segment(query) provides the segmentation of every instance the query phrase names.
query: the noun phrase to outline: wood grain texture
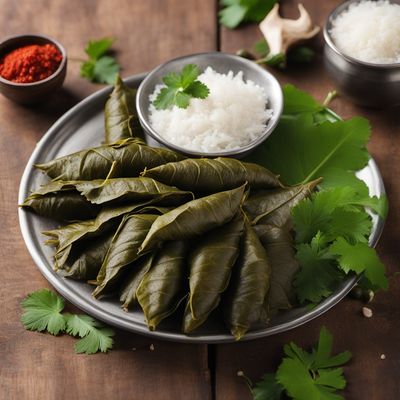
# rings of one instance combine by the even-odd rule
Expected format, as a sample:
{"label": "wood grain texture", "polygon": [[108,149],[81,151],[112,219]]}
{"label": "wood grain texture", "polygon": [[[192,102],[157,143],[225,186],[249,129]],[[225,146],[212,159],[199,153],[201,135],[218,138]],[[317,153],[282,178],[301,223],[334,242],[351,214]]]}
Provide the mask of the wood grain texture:
{"label": "wood grain texture", "polygon": [[[70,60],[64,89],[46,103],[32,108],[19,106],[0,96],[0,218],[2,226],[0,252],[2,283],[0,293],[0,399],[14,400],[29,399],[133,399],[163,400],[188,398],[202,400],[210,398],[210,383],[206,346],[184,345],[151,340],[141,336],[117,332],[115,349],[106,355],[98,354],[93,356],[77,355],[73,351],[74,340],[68,336],[58,337],[25,331],[19,320],[21,313],[19,304],[23,297],[30,292],[48,286],[27,251],[20,233],[17,215],[17,200],[19,181],[26,163],[37,142],[58,117],[83,98],[102,87],[88,82],[79,77],[79,63]],[[182,2],[178,0],[159,1],[155,0],[138,1],[120,0],[113,1],[97,0],[16,1],[0,0],[0,38],[13,34],[30,33],[46,34],[59,40],[66,48],[70,58],[84,57],[84,45],[89,39],[110,36],[116,37],[115,48],[125,76],[149,70],[162,61],[187,53],[214,50],[216,46],[215,1],[211,0],[201,2],[194,0]],[[148,350],[153,342],[155,351]]]}
{"label": "wood grain texture", "polygon": [[[373,110],[357,107],[341,95],[331,103],[331,108],[344,118],[361,115],[369,119],[372,127],[372,137],[368,148],[378,164],[383,176],[390,204],[390,210],[384,232],[378,246],[378,251],[390,274],[390,291],[379,293],[370,305],[374,315],[370,320],[361,315],[362,302],[346,299],[340,303],[323,316],[295,330],[258,341],[218,346],[216,353],[216,400],[245,400],[251,398],[244,381],[236,376],[237,370],[242,370],[254,381],[259,380],[264,373],[274,371],[278,365],[282,356],[282,346],[290,340],[305,346],[310,346],[317,340],[320,328],[324,325],[334,334],[336,351],[350,350],[354,357],[345,371],[349,384],[344,394],[347,400],[369,399],[374,400],[400,398],[400,375],[398,367],[400,362],[400,343],[397,336],[400,331],[400,288],[399,277],[393,274],[398,271],[400,227],[399,222],[400,187],[398,178],[400,161],[400,109],[384,111]],[[303,90],[307,90],[319,100],[323,101],[329,91],[335,89],[334,83],[325,71],[322,62],[323,39],[321,34],[311,43],[318,55],[312,64],[299,67],[290,66],[286,71],[271,70],[278,78],[281,83],[292,83]],[[250,48],[261,35],[256,25],[249,25],[234,31],[223,28],[221,32],[221,51],[234,53],[238,48]],[[322,26],[328,14],[341,1],[331,0],[320,1],[314,0],[302,1],[316,23]],[[296,0],[284,0],[282,9],[284,17],[297,18]],[[380,359],[381,354],[387,355],[385,360]]]}

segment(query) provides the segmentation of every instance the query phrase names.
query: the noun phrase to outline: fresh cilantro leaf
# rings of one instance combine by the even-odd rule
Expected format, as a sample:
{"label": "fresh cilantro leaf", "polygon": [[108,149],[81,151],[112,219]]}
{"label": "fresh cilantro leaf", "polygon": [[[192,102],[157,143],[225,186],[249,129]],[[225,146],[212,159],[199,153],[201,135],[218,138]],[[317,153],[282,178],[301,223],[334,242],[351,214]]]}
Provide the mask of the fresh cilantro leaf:
{"label": "fresh cilantro leaf", "polygon": [[94,65],[93,76],[94,81],[102,83],[114,84],[118,73],[120,69],[119,65],[116,61],[114,57],[107,56],[103,56],[97,60]]}
{"label": "fresh cilantro leaf", "polygon": [[384,266],[379,259],[374,248],[369,247],[367,243],[358,243],[354,245],[350,244],[343,238],[339,238],[330,246],[329,251],[333,254],[338,256],[339,267],[346,273],[352,271],[358,274],[364,273],[366,278],[377,288],[388,289],[388,282],[385,274],[385,270]]}
{"label": "fresh cilantro leaf", "polygon": [[334,289],[341,280],[343,276],[337,268],[334,261],[330,259],[324,258],[324,254],[311,245],[310,243],[297,245],[297,250],[296,257],[300,264],[301,268],[297,273],[294,279],[294,286],[296,294],[300,302],[303,303],[308,301],[313,302],[318,302],[331,294]]}
{"label": "fresh cilantro leaf", "polygon": [[293,85],[288,84],[283,87],[284,103],[284,107],[283,114],[293,114],[295,115],[305,113],[313,113],[317,112],[322,111],[324,107],[319,103],[310,95],[306,92],[300,90]]}
{"label": "fresh cilantro leaf", "polygon": [[187,89],[191,84],[195,82],[197,78],[200,74],[199,68],[194,64],[188,64],[183,67],[181,75],[181,86],[183,89]]}
{"label": "fresh cilantro leaf", "polygon": [[57,335],[65,330],[66,323],[65,319],[61,313],[64,307],[64,300],[53,292],[47,289],[41,289],[30,294],[23,300],[21,304],[24,310],[21,320],[26,329],[40,331],[40,332],[46,330],[53,335]]}
{"label": "fresh cilantro leaf", "polygon": [[242,22],[261,22],[271,10],[278,0],[222,0],[221,3],[224,8],[220,9],[219,15],[221,24],[231,29],[235,28]]}
{"label": "fresh cilantro leaf", "polygon": [[262,378],[251,390],[253,396],[253,400],[281,400],[283,394],[284,388],[276,380],[275,374],[265,374]]}
{"label": "fresh cilantro leaf", "polygon": [[117,75],[120,69],[120,65],[116,62],[115,58],[109,55],[105,55],[110,49],[115,39],[105,38],[95,41],[89,41],[88,45],[86,46],[85,51],[89,57],[89,59],[81,64],[80,71],[81,76],[93,82],[102,83],[114,84]]}
{"label": "fresh cilantro leaf", "polygon": [[153,102],[153,105],[158,109],[167,109],[175,105],[181,108],[186,108],[189,106],[191,98],[205,99],[209,94],[209,89],[205,84],[197,80],[200,72],[197,66],[193,64],[187,64],[182,70],[180,74],[174,73],[170,73],[163,77],[163,82],[167,87],[162,88]]}
{"label": "fresh cilantro leaf", "polygon": [[334,392],[339,389],[343,389],[346,385],[342,368],[330,368],[330,367],[342,365],[350,360],[351,356],[350,352],[344,352],[331,357],[332,345],[332,336],[324,326],[320,332],[319,340],[316,348],[310,354],[293,343],[284,347],[286,356],[276,372],[276,379],[284,388],[290,397],[296,400],[337,400],[344,398]]}
{"label": "fresh cilantro leaf", "polygon": [[110,38],[102,38],[104,39],[96,40],[90,40],[87,45],[85,49],[86,54],[91,58],[93,59],[97,59],[106,53],[111,47],[115,40],[116,39]]}
{"label": "fresh cilantro leaf", "polygon": [[185,91],[185,93],[186,93],[195,98],[205,99],[209,94],[209,90],[207,86],[203,83],[199,81],[196,81],[189,85]]}
{"label": "fresh cilantro leaf", "polygon": [[322,327],[320,333],[319,339],[315,353],[313,367],[318,369],[325,368],[335,367],[346,363],[350,360],[352,356],[350,352],[346,351],[339,354],[333,357],[331,355],[332,351],[333,337],[331,333],[324,327]]}
{"label": "fresh cilantro leaf", "polygon": [[262,64],[267,65],[273,67],[284,68],[286,64],[286,57],[283,53],[280,53],[276,54],[269,54],[262,58],[255,61],[259,64]]}
{"label": "fresh cilantro leaf", "polygon": [[83,338],[77,342],[75,346],[75,352],[80,353],[93,354],[99,351],[104,352],[112,348],[113,342],[112,336],[114,335],[114,331],[112,329],[103,327],[101,323],[86,315],[74,315],[66,314],[67,325],[66,330],[70,335]]}
{"label": "fresh cilantro leaf", "polygon": [[[293,120],[282,120],[274,133],[262,146],[266,165],[274,172],[278,172],[285,183],[291,185],[309,182],[311,180],[321,177],[332,168],[338,168],[342,171],[357,171],[366,165],[370,157],[365,147],[370,135],[370,126],[366,119],[359,117],[353,118],[347,121],[327,122],[315,125],[311,115],[302,115]],[[327,182],[323,181],[322,186],[327,188]]]}

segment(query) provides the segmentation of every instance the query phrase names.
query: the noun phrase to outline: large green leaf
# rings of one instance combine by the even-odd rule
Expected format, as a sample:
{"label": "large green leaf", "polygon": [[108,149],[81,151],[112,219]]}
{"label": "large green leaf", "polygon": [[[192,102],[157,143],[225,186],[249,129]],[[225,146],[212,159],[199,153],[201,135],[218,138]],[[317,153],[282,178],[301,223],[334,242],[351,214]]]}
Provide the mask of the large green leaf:
{"label": "large green leaf", "polygon": [[124,138],[135,137],[142,137],[143,135],[142,129],[138,118],[135,105],[136,89],[129,88],[121,79],[118,75],[113,90],[106,103],[104,112],[105,118],[105,143],[112,143]]}
{"label": "large green leaf", "polygon": [[107,177],[110,171],[113,167],[113,177],[133,177],[137,176],[146,168],[152,168],[165,163],[183,159],[184,157],[172,151],[161,148],[155,148],[145,145],[140,139],[134,138],[128,138],[114,143],[84,150],[62,157],[56,159],[43,164],[36,164],[35,167],[45,172],[50,178],[67,181],[76,180],[84,180],[103,179]]}
{"label": "large green leaf", "polygon": [[156,167],[145,171],[142,176],[147,176],[170,185],[176,186],[182,189],[197,192],[212,193],[235,188],[247,182],[252,189],[261,189],[281,187],[278,177],[273,174],[265,168],[259,165],[251,163],[247,163],[231,158],[222,158],[210,159],[204,158],[202,159],[188,159],[177,162],[173,162]]}
{"label": "large green leaf", "polygon": [[155,257],[152,267],[144,276],[136,292],[137,299],[144,313],[149,329],[154,330],[161,321],[173,313],[186,295],[187,291],[187,278],[186,257],[188,246],[188,242],[178,241],[171,241],[165,243]]}
{"label": "large green leaf", "polygon": [[221,295],[226,289],[230,279],[232,268],[238,258],[239,252],[239,243],[242,235],[244,222],[243,217],[240,213],[230,222],[210,232],[202,238],[199,241],[189,255],[189,259],[190,275],[189,279],[190,293],[185,312],[183,326],[183,332],[188,333],[197,328],[205,322],[209,315],[219,305]]}
{"label": "large green leaf", "polygon": [[266,251],[260,242],[256,233],[250,225],[246,221],[240,255],[236,265],[234,267],[229,290],[226,296],[226,302],[224,306],[225,317],[232,334],[237,340],[241,339],[252,326],[252,325],[261,321],[265,323],[267,318],[266,307],[266,299],[270,284],[271,268]]}
{"label": "large green leaf", "polygon": [[125,268],[139,258],[138,250],[151,226],[156,219],[158,215],[148,214],[126,214],[123,218],[112,240],[97,277],[97,286],[93,293],[95,297],[107,292],[114,288],[116,282],[120,277]]}
{"label": "large green leaf", "polygon": [[200,235],[212,229],[222,225],[231,220],[238,210],[243,200],[245,185],[240,187],[232,190],[217,193],[191,201],[159,217],[152,226],[142,245],[139,250],[140,254],[153,249],[163,241],[170,240],[185,240],[193,236]]}
{"label": "large green leaf", "polygon": [[282,120],[272,136],[258,148],[256,153],[249,158],[255,159],[275,173],[279,173],[281,178],[285,184],[293,185],[307,182],[320,177],[324,178],[322,185],[326,187],[333,186],[327,177],[332,176],[331,170],[335,168],[336,174],[348,175],[348,171],[356,171],[363,168],[367,163],[370,157],[365,147],[370,135],[370,127],[367,121],[359,116],[346,121],[326,122],[315,124],[311,115],[302,115],[297,118],[288,120]]}

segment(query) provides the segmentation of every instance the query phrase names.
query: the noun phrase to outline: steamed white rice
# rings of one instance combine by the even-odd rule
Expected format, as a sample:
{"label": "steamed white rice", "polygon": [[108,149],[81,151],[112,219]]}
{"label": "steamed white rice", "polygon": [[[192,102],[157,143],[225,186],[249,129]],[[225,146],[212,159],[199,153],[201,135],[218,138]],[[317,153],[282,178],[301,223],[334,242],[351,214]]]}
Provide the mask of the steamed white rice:
{"label": "steamed white rice", "polygon": [[381,64],[400,62],[400,5],[392,3],[386,0],[373,1],[368,0],[351,4],[348,9],[337,16],[333,23],[330,33],[338,49],[347,55],[353,57],[362,61]]}
{"label": "steamed white rice", "polygon": [[[250,80],[244,81],[242,71],[234,75],[232,71],[227,74],[221,74],[208,67],[197,79],[206,84],[210,91],[207,99],[198,99],[192,98],[189,105],[185,110],[175,106],[166,110],[158,110],[151,104],[149,109],[150,113],[150,125],[168,142],[189,150],[205,152],[214,152],[238,149],[252,142],[261,136],[266,126],[267,121],[272,117],[272,110],[266,108],[268,98],[264,89]],[[164,85],[157,85],[150,98],[151,103]]]}

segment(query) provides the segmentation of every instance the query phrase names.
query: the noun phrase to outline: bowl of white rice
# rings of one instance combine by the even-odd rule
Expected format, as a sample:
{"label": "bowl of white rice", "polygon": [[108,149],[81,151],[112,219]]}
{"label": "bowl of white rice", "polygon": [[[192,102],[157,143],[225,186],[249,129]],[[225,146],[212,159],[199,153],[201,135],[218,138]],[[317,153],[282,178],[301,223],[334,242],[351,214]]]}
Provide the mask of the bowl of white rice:
{"label": "bowl of white rice", "polygon": [[[223,156],[240,158],[252,151],[270,135],[278,123],[283,107],[283,99],[281,87],[273,75],[255,63],[237,56],[216,52],[190,55],[171,60],[159,66],[149,73],[138,88],[136,103],[139,119],[146,135],[147,142],[152,145],[167,147],[189,156],[199,157],[203,156],[214,157]],[[170,72],[180,73],[187,64],[196,64],[200,73],[197,79],[208,87],[209,93],[205,99],[193,98],[185,109],[174,105],[166,109],[157,109],[153,103],[164,86],[162,78]]]}
{"label": "bowl of white rice", "polygon": [[343,3],[333,10],[327,20],[324,30],[325,47],[324,52],[324,64],[341,92],[349,97],[357,104],[368,107],[381,108],[400,105],[400,0],[351,0]]}

